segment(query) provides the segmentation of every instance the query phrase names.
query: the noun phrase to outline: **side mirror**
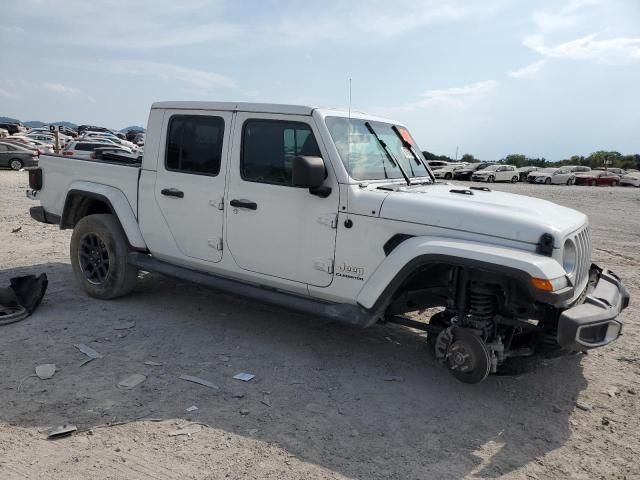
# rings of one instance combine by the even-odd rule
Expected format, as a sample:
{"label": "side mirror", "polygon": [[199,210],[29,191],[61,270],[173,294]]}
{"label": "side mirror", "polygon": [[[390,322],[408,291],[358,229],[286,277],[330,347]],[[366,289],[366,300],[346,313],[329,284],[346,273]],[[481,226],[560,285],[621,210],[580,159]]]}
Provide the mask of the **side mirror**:
{"label": "side mirror", "polygon": [[331,193],[331,187],[322,187],[325,177],[325,166],[322,158],[315,156],[298,156],[294,158],[292,169],[292,186],[309,188],[310,193],[325,198]]}

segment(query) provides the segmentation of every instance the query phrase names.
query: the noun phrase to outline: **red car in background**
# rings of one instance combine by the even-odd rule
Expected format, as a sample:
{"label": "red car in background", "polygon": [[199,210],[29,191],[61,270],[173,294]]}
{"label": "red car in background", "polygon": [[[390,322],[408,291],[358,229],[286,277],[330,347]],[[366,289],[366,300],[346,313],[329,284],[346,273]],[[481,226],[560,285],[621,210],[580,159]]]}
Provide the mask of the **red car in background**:
{"label": "red car in background", "polygon": [[598,186],[603,185],[616,186],[620,184],[620,176],[607,171],[597,171],[595,170],[590,172],[577,174],[575,177],[575,185],[581,185]]}

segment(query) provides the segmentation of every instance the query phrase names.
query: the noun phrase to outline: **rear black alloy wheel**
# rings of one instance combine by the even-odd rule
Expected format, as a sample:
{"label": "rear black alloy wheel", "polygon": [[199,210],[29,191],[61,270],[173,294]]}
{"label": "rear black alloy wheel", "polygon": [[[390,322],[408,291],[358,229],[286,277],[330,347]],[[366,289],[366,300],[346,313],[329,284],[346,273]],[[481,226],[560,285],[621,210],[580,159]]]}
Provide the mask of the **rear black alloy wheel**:
{"label": "rear black alloy wheel", "polygon": [[487,183],[494,183],[495,179],[495,177],[493,176],[489,176],[487,181],[489,182]]}
{"label": "rear black alloy wheel", "polygon": [[96,233],[87,233],[82,238],[80,242],[80,247],[78,251],[78,259],[80,267],[87,281],[94,285],[100,285],[104,284],[108,277],[109,273],[109,265],[110,261],[108,249],[102,239]]}
{"label": "rear black alloy wheel", "polygon": [[17,171],[23,168],[23,164],[24,165],[22,161],[18,159],[12,159],[9,164],[11,169]]}

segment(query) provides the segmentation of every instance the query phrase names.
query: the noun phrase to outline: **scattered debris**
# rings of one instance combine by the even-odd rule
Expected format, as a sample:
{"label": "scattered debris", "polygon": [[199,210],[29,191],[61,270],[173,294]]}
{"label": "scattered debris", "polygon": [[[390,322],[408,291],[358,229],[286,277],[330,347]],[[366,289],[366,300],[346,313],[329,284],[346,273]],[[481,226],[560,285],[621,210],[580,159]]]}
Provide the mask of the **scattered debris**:
{"label": "scattered debris", "polygon": [[194,424],[184,427],[182,427],[176,430],[169,432],[168,435],[171,436],[187,435],[189,436],[196,433],[200,432],[202,430],[202,426],[199,424]]}
{"label": "scattered debris", "polygon": [[146,380],[147,376],[140,374],[133,374],[128,377],[124,379],[119,382],[118,387],[130,389],[135,387],[141,383]]}
{"label": "scattered debris", "polygon": [[115,330],[125,330],[130,329],[136,326],[136,322],[134,321],[124,321],[116,324],[113,328]]}
{"label": "scattered debris", "polygon": [[617,387],[613,387],[609,389],[605,392],[609,395],[609,397],[613,398],[620,393]]}
{"label": "scattered debris", "polygon": [[191,406],[186,409],[187,412],[192,412],[198,410],[198,407],[194,405]]}
{"label": "scattered debris", "polygon": [[20,321],[32,314],[39,305],[46,291],[48,283],[47,277],[44,273],[38,276],[32,275],[10,278],[10,287],[0,288],[0,325],[5,325]]}
{"label": "scattered debris", "polygon": [[605,416],[601,418],[601,424],[604,426],[609,426],[612,421],[611,419]]}
{"label": "scattered debris", "polygon": [[271,405],[269,398],[266,396],[265,395],[261,401],[261,403],[269,407],[272,407],[272,403]]}
{"label": "scattered debris", "polygon": [[576,403],[576,408],[577,408],[584,411],[592,411],[593,407],[585,403],[579,402]]}
{"label": "scattered debris", "polygon": [[219,360],[224,363],[228,363],[230,361],[230,357],[226,356],[221,356],[220,355]]}
{"label": "scattered debris", "polygon": [[65,424],[60,426],[55,427],[50,430],[47,436],[48,439],[55,439],[71,435],[73,432],[77,431],[77,426],[70,424]]}
{"label": "scattered debris", "polygon": [[628,390],[627,388],[627,393],[631,395],[636,395],[636,393],[635,389],[631,388],[629,388]]}
{"label": "scattered debris", "polygon": [[56,364],[44,364],[36,366],[35,371],[37,376],[42,380],[44,380],[52,378],[56,371]]}
{"label": "scattered debris", "polygon": [[202,385],[216,390],[220,390],[218,386],[208,381],[198,377],[187,375],[182,375],[178,378],[188,381]]}
{"label": "scattered debris", "polygon": [[562,410],[559,406],[554,404],[553,406],[552,404],[552,410],[556,413],[561,413],[562,411]]}
{"label": "scattered debris", "polygon": [[255,375],[248,373],[246,373],[242,372],[237,374],[232,378],[239,380],[247,382],[255,378]]}
{"label": "scattered debris", "polygon": [[256,434],[258,431],[258,429],[254,428],[248,430],[248,434],[252,436]]}
{"label": "scattered debris", "polygon": [[357,429],[352,429],[350,433],[351,438],[352,437],[356,437],[359,436],[359,433]]}
{"label": "scattered debris", "polygon": [[305,382],[300,380],[294,380],[289,383],[289,385],[298,385],[305,384]]}
{"label": "scattered debris", "polygon": [[103,358],[103,356],[95,350],[94,349],[83,344],[74,344],[74,346],[80,350],[83,353],[92,359],[96,359]]}
{"label": "scattered debris", "polygon": [[240,399],[245,397],[245,394],[240,392],[232,394],[232,398]]}
{"label": "scattered debris", "polygon": [[144,364],[150,366],[163,366],[163,363],[151,361],[145,361]]}
{"label": "scattered debris", "polygon": [[250,413],[248,409],[240,409],[239,413],[244,416],[249,415],[249,413]]}
{"label": "scattered debris", "polygon": [[95,358],[90,357],[85,359],[77,366],[81,367],[94,360]]}
{"label": "scattered debris", "polygon": [[11,231],[11,233],[17,233],[21,231],[22,230],[22,226],[18,226],[20,227],[13,228]]}
{"label": "scattered debris", "polygon": [[383,379],[384,381],[389,382],[399,382],[401,383],[405,381],[405,378],[401,376],[391,376]]}

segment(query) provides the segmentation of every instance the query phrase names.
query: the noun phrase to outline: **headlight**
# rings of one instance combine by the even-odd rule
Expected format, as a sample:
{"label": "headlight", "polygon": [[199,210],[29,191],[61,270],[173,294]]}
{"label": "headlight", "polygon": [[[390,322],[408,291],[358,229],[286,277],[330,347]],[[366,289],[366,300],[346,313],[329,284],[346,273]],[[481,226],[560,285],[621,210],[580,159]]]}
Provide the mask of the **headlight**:
{"label": "headlight", "polygon": [[567,239],[564,243],[563,249],[562,260],[563,267],[568,275],[574,273],[577,263],[577,251],[575,243],[571,239]]}

